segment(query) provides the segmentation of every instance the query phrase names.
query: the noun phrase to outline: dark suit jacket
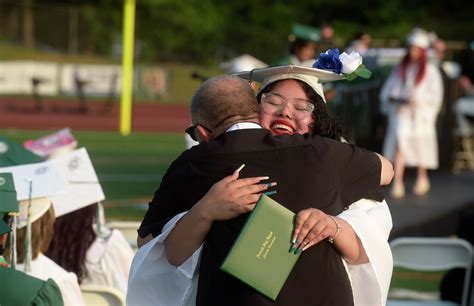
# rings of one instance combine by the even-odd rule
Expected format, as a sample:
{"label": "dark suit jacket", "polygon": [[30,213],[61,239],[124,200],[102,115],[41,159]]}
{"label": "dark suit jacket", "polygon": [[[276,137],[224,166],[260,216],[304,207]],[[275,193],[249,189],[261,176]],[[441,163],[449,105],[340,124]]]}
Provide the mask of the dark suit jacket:
{"label": "dark suit jacket", "polygon": [[[249,129],[229,132],[208,143],[201,144],[186,151],[174,161],[163,178],[160,188],[156,192],[139,230],[139,234],[143,237],[151,233],[155,236],[159,234],[163,226],[178,213],[188,210],[219,180],[230,174],[244,162],[246,166],[239,177],[268,176],[279,184],[274,189],[278,192],[271,197],[296,213],[305,208],[314,207],[332,215],[336,215],[353,202],[363,198],[369,198],[381,201],[383,197],[379,184],[381,167],[378,157],[373,153],[350,145],[316,136],[300,135],[272,136],[269,131],[262,129]],[[316,301],[318,305],[352,305],[352,294],[350,285],[339,255],[328,242],[322,242],[304,252],[297,263],[276,302],[272,302],[244,284],[218,269],[248,216],[248,213],[231,220],[215,222],[206,238],[201,259],[197,305],[297,305],[301,300],[304,306],[308,299]]]}

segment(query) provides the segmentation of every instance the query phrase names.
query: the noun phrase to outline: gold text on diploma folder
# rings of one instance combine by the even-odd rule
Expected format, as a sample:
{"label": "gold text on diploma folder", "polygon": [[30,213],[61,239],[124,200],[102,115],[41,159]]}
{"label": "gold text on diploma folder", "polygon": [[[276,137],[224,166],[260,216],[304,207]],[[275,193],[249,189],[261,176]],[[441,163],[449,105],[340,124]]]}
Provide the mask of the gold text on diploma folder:
{"label": "gold text on diploma folder", "polygon": [[276,237],[271,230],[268,234],[265,238],[265,239],[261,245],[261,246],[256,256],[259,259],[265,259],[274,243],[276,239]]}

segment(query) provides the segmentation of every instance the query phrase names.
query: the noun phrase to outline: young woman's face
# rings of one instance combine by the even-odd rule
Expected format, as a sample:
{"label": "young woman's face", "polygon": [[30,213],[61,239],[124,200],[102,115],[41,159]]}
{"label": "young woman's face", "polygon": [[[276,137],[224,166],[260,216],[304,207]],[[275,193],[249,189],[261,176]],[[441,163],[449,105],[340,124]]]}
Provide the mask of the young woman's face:
{"label": "young woman's face", "polygon": [[312,42],[307,42],[302,46],[296,50],[295,49],[295,54],[296,56],[301,62],[309,60],[314,60],[316,56],[317,48],[317,47],[316,43]]}
{"label": "young woman's face", "polygon": [[275,107],[272,103],[272,107],[264,107],[264,101],[263,97],[260,106],[260,123],[262,127],[270,130],[274,135],[287,134],[293,134],[295,133],[302,134],[310,132],[310,125],[314,122],[310,111],[304,111],[304,106],[308,103],[312,105],[308,99],[303,89],[297,81],[289,79],[285,80],[279,81],[269,93],[267,93],[267,98],[270,94],[272,98],[277,98],[281,102],[283,102],[282,107]]}
{"label": "young woman's face", "polygon": [[420,58],[423,52],[423,49],[419,47],[415,46],[410,46],[409,51],[411,61],[418,61]]}

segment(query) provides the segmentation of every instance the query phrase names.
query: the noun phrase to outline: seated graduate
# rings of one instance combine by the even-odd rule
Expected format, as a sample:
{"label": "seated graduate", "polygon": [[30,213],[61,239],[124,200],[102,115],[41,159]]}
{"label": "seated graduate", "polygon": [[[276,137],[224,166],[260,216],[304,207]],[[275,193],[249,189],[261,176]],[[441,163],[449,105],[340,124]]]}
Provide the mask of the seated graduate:
{"label": "seated graduate", "polygon": [[[60,214],[56,219],[54,236],[47,252],[48,256],[65,269],[76,274],[80,284],[88,284],[103,285],[113,287],[126,294],[129,271],[134,252],[128,242],[120,231],[116,229],[110,229],[99,223],[97,216],[99,207],[97,203],[86,203],[81,206],[75,207],[74,210],[64,214]],[[58,204],[53,203],[54,207]],[[60,211],[66,211],[62,208]]]}
{"label": "seated graduate", "polygon": [[[44,306],[55,305],[62,306],[63,302],[60,291],[56,283],[50,278],[45,281],[39,279],[28,275],[10,266],[11,259],[5,260],[3,253],[9,236],[12,231],[13,220],[18,212],[18,203],[16,197],[16,192],[14,186],[13,178],[11,173],[0,173],[0,278],[2,281],[0,288],[0,305],[33,305]],[[15,238],[13,235],[10,241]]]}
{"label": "seated graduate", "polygon": [[[45,255],[44,254],[48,248],[54,233],[54,226],[55,218],[53,206],[49,198],[44,197],[31,199],[30,218],[28,218],[29,200],[20,201],[19,206],[19,214],[17,226],[17,246],[18,262],[17,269],[42,280],[53,279],[57,284],[61,292],[64,305],[86,305],[82,295],[76,275],[65,270]],[[31,238],[29,236],[28,224],[30,223]],[[7,247],[8,252],[11,250]]]}

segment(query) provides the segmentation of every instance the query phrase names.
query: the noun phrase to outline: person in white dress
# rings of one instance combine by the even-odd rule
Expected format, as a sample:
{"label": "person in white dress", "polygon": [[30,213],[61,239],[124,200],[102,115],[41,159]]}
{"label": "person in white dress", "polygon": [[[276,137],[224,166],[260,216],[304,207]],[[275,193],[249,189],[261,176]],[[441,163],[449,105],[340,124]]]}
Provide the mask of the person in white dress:
{"label": "person in white dress", "polygon": [[55,234],[47,253],[51,258],[65,269],[76,273],[80,284],[89,284],[109,286],[117,289],[125,295],[126,293],[129,271],[134,252],[132,248],[121,232],[116,229],[110,229],[103,226],[97,227],[96,220],[98,205],[95,204],[91,205],[86,205],[64,215],[58,216],[55,226]]}
{"label": "person in white dress", "polygon": [[417,195],[424,195],[430,190],[430,184],[427,169],[438,169],[438,149],[436,129],[436,121],[441,105],[443,97],[443,86],[441,74],[436,66],[427,60],[427,49],[430,45],[429,36],[424,30],[416,29],[407,37],[408,46],[407,53],[399,65],[393,70],[380,91],[381,111],[388,116],[388,125],[383,146],[383,155],[393,162],[395,172],[391,194],[395,198],[402,198],[405,194],[405,188],[403,180],[405,166],[417,167],[417,173],[416,182],[413,188],[413,193]]}
{"label": "person in white dress", "polygon": [[[53,236],[55,219],[54,212],[51,202],[48,198],[37,198],[32,200],[31,209],[31,240],[27,238],[27,220],[28,200],[20,201],[20,213],[19,220],[17,224],[17,241],[16,245],[18,254],[18,259],[17,270],[24,271],[29,275],[44,280],[50,278],[54,280],[60,289],[64,305],[86,305],[79,285],[78,280],[75,274],[67,271],[45,255],[44,255],[50,243]],[[25,241],[31,241],[31,247],[25,247]],[[28,253],[32,255],[29,259]]]}

